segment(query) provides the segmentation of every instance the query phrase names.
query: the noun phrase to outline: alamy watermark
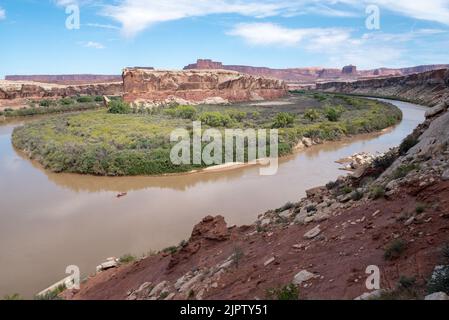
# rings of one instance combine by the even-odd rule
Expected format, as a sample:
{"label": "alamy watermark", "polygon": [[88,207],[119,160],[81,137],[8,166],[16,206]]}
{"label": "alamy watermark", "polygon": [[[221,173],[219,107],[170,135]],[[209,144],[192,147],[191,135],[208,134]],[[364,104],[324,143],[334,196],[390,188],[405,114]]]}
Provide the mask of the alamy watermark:
{"label": "alamy watermark", "polygon": [[375,5],[368,5],[366,8],[365,13],[368,15],[365,21],[365,25],[368,30],[380,30],[380,10],[379,6]]}
{"label": "alamy watermark", "polygon": [[68,15],[65,22],[65,25],[68,30],[76,30],[80,29],[80,10],[79,6],[75,4],[70,4],[72,5],[68,5],[65,9],[65,13]]}
{"label": "alamy watermark", "polygon": [[203,131],[199,121],[193,121],[192,137],[188,130],[183,128],[178,128],[172,131],[170,138],[171,143],[177,142],[172,148],[170,154],[170,159],[173,164],[178,165],[200,165],[204,164],[208,166],[214,165],[231,164],[262,164],[259,170],[260,175],[273,175],[277,173],[278,167],[278,149],[279,134],[277,129],[270,129],[267,137],[267,129],[224,129],[224,138],[222,131],[214,128],[210,128]]}

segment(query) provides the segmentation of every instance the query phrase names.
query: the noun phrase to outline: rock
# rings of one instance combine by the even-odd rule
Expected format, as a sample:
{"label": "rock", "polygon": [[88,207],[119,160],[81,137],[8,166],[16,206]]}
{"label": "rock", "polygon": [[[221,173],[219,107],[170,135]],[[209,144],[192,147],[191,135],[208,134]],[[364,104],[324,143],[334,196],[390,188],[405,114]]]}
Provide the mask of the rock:
{"label": "rock", "polygon": [[104,262],[98,266],[96,267],[96,271],[99,272],[109,269],[118,267],[119,263],[119,260],[113,257],[109,258],[108,258],[106,262]]}
{"label": "rock", "polygon": [[329,219],[330,215],[325,211],[324,211],[316,213],[313,217],[313,221],[316,222],[321,222],[326,220]]}
{"label": "rock", "polygon": [[444,181],[449,181],[449,169],[448,169],[446,170],[445,170],[441,176],[441,179]]}
{"label": "rock", "polygon": [[164,101],[171,97],[179,98],[196,103],[205,101],[234,102],[255,100],[262,99],[275,99],[285,96],[288,92],[287,85],[281,80],[252,76],[234,71],[222,70],[185,70],[179,71],[151,70],[140,68],[128,68],[123,71],[124,100],[130,103],[137,100],[142,101]]}
{"label": "rock", "polygon": [[103,103],[105,107],[109,107],[109,105],[111,101],[107,96],[103,96]]}
{"label": "rock", "polygon": [[443,112],[446,111],[446,107],[447,108],[444,102],[442,102],[426,111],[425,116],[426,118],[430,118]]}
{"label": "rock", "polygon": [[380,289],[378,290],[373,291],[369,292],[366,292],[359,296],[354,299],[355,300],[375,300],[380,298],[385,291],[385,290]]}
{"label": "rock", "polygon": [[150,282],[146,282],[144,283],[137,289],[135,293],[139,293],[144,292],[142,291],[149,289],[147,288],[151,287],[152,283]]}
{"label": "rock", "polygon": [[275,257],[271,257],[271,258],[266,261],[265,261],[264,265],[265,267],[271,264],[271,263],[275,261]]}
{"label": "rock", "polygon": [[302,139],[302,143],[306,148],[307,146],[307,148],[312,146],[313,144],[313,140],[310,138],[305,137]]}
{"label": "rock", "polygon": [[194,285],[202,279],[203,275],[204,274],[200,273],[198,274],[189,280],[180,287],[178,291],[182,293],[189,291]]}
{"label": "rock", "polygon": [[173,300],[174,296],[175,298],[175,293],[171,293],[163,300]]}
{"label": "rock", "polygon": [[319,235],[321,232],[320,225],[319,225],[305,233],[304,236],[305,239],[312,239]]}
{"label": "rock", "polygon": [[211,216],[207,216],[198,224],[193,229],[190,241],[201,239],[213,240],[218,241],[223,241],[229,239],[229,231],[225,222],[224,217],[220,216],[213,217]]}
{"label": "rock", "polygon": [[302,270],[294,276],[292,283],[296,285],[300,285],[304,282],[308,281],[315,278],[319,277],[319,276],[306,270]]}
{"label": "rock", "polygon": [[415,219],[415,217],[413,216],[411,217],[407,220],[405,221],[404,225],[407,226],[413,223]]}
{"label": "rock", "polygon": [[449,300],[449,296],[444,292],[437,292],[430,294],[426,296],[425,296],[424,300]]}
{"label": "rock", "polygon": [[306,219],[308,215],[307,209],[304,206],[296,216],[294,220],[294,222],[300,224],[304,224]]}
{"label": "rock", "polygon": [[162,292],[168,284],[168,282],[167,281],[163,281],[161,282],[153,288],[149,294],[150,297],[154,297],[158,298]]}
{"label": "rock", "polygon": [[269,225],[271,221],[271,220],[270,218],[266,218],[262,220],[261,221],[260,225],[263,226]]}

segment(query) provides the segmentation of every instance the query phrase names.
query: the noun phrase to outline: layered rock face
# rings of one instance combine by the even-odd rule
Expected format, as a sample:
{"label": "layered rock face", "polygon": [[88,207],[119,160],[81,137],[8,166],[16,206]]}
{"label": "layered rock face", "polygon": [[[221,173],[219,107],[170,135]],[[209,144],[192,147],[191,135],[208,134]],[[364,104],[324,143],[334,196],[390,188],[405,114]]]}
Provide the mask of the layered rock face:
{"label": "layered rock face", "polygon": [[130,68],[124,70],[123,74],[124,92],[124,99],[128,102],[161,102],[177,100],[185,100],[186,103],[210,103],[214,101],[225,102],[234,102],[269,99],[275,99],[284,96],[287,92],[286,84],[282,81],[278,80],[240,74],[236,72],[221,70],[194,70],[174,71],[152,70]]}
{"label": "layered rock face", "polygon": [[63,97],[81,95],[121,95],[123,90],[122,82],[103,83],[80,85],[62,85],[33,82],[19,82],[2,80],[0,83],[0,100],[12,100],[26,98],[36,98],[34,99]]}
{"label": "layered rock face", "polygon": [[122,80],[121,75],[106,75],[84,74],[69,74],[65,75],[9,75],[5,76],[5,80],[14,81],[30,81],[47,83],[66,84],[90,84],[94,83],[115,82],[121,82]]}
{"label": "layered rock face", "polygon": [[348,82],[330,82],[317,84],[317,90],[329,92],[337,92],[355,94],[391,97],[407,100],[431,106],[448,103],[449,101],[449,69],[441,69],[405,76],[373,79]]}

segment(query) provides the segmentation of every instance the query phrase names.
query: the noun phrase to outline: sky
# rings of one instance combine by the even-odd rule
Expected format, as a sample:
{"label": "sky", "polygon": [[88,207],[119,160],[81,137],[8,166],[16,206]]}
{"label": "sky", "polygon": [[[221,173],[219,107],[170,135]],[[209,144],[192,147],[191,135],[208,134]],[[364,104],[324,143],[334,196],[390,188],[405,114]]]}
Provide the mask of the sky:
{"label": "sky", "polygon": [[402,67],[426,64],[449,63],[449,0],[276,0],[93,0],[0,0],[0,79],[9,74],[62,74],[75,73],[120,74],[123,67],[131,66],[149,66],[166,69],[179,69],[199,58],[210,58],[224,63],[279,68],[316,66],[340,68],[351,63],[361,69],[369,69],[381,67]]}

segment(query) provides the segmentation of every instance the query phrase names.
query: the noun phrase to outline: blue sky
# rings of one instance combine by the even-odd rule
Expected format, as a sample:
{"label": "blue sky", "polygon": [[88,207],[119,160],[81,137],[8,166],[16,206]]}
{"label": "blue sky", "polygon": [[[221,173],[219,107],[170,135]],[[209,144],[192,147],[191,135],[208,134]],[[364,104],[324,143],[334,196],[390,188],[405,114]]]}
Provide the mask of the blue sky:
{"label": "blue sky", "polygon": [[[173,69],[179,68],[200,58],[210,58],[224,63],[274,67],[278,68],[311,66],[338,67],[352,63],[363,69],[381,67],[397,67],[449,62],[447,51],[449,47],[449,0],[406,1],[402,0],[299,0],[285,1],[259,0],[114,0],[0,0],[0,77],[9,74],[41,74],[86,73],[119,74],[124,66],[150,66]],[[378,5],[380,16],[380,29],[367,29],[365,21],[368,16],[366,12],[367,5]],[[66,7],[78,6],[80,14],[80,29],[66,29]]]}

